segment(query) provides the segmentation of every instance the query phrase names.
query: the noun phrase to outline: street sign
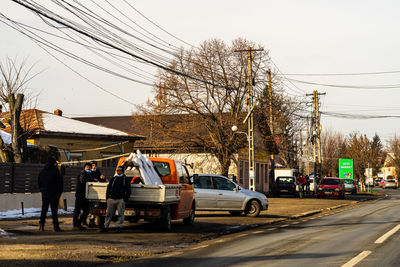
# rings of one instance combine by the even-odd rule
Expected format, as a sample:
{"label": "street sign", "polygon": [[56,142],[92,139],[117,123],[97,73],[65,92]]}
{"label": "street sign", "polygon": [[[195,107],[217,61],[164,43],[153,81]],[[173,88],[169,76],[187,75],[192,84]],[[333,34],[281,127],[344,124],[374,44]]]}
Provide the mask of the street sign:
{"label": "street sign", "polygon": [[339,159],[339,178],[346,178],[353,179],[353,159]]}

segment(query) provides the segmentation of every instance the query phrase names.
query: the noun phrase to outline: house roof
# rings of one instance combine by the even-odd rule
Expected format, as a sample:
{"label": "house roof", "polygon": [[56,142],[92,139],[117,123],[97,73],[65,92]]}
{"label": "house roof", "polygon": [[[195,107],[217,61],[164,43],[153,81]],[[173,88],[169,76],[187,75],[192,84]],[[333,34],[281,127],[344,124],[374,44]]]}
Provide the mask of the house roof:
{"label": "house roof", "polygon": [[[136,140],[145,139],[145,137],[106,127],[74,119],[35,109],[22,110],[20,119],[21,127],[26,131],[31,132],[32,136],[54,136],[77,137],[103,138],[121,140]],[[2,130],[8,133],[11,133],[11,127],[9,123],[10,117],[9,113],[0,113],[0,119],[6,127]]]}

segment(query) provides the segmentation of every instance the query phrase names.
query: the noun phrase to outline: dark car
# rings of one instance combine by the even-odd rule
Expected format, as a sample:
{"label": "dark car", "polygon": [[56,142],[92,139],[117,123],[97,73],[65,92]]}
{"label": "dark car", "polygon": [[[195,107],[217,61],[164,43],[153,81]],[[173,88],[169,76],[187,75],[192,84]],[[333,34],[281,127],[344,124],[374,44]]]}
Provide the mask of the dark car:
{"label": "dark car", "polygon": [[318,186],[317,195],[317,197],[333,196],[338,198],[343,199],[345,195],[345,188],[343,179],[338,178],[334,177],[326,177],[328,178],[323,178]]}
{"label": "dark car", "polygon": [[273,189],[273,194],[278,197],[282,194],[287,194],[296,196],[300,196],[299,195],[297,188],[296,179],[294,176],[278,176],[275,182]]}

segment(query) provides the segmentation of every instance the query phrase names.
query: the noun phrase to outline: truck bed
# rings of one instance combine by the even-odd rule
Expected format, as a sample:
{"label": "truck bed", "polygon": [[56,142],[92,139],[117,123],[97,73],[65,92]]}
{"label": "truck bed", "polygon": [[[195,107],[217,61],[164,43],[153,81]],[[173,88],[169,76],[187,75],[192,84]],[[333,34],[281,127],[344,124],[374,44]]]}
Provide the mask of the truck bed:
{"label": "truck bed", "polygon": [[[148,185],[142,184],[131,184],[131,195],[128,201],[128,204],[166,204],[179,203],[181,196],[181,185],[179,184]],[[87,182],[86,185],[86,199],[93,201],[106,202],[106,192],[108,183],[94,182]]]}

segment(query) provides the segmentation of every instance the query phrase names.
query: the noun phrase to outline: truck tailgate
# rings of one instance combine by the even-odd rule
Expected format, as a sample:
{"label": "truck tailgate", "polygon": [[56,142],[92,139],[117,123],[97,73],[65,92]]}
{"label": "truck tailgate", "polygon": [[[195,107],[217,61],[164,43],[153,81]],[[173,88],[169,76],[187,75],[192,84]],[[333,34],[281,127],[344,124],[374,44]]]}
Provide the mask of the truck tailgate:
{"label": "truck tailgate", "polygon": [[[149,204],[160,204],[176,203],[180,201],[181,195],[181,185],[179,184],[148,185],[140,184],[131,184],[131,195],[128,202],[133,203],[142,204],[140,203]],[[88,182],[86,185],[86,198],[90,200],[95,200],[103,202],[107,201],[106,200],[106,195],[107,187],[108,183],[92,182]]]}

